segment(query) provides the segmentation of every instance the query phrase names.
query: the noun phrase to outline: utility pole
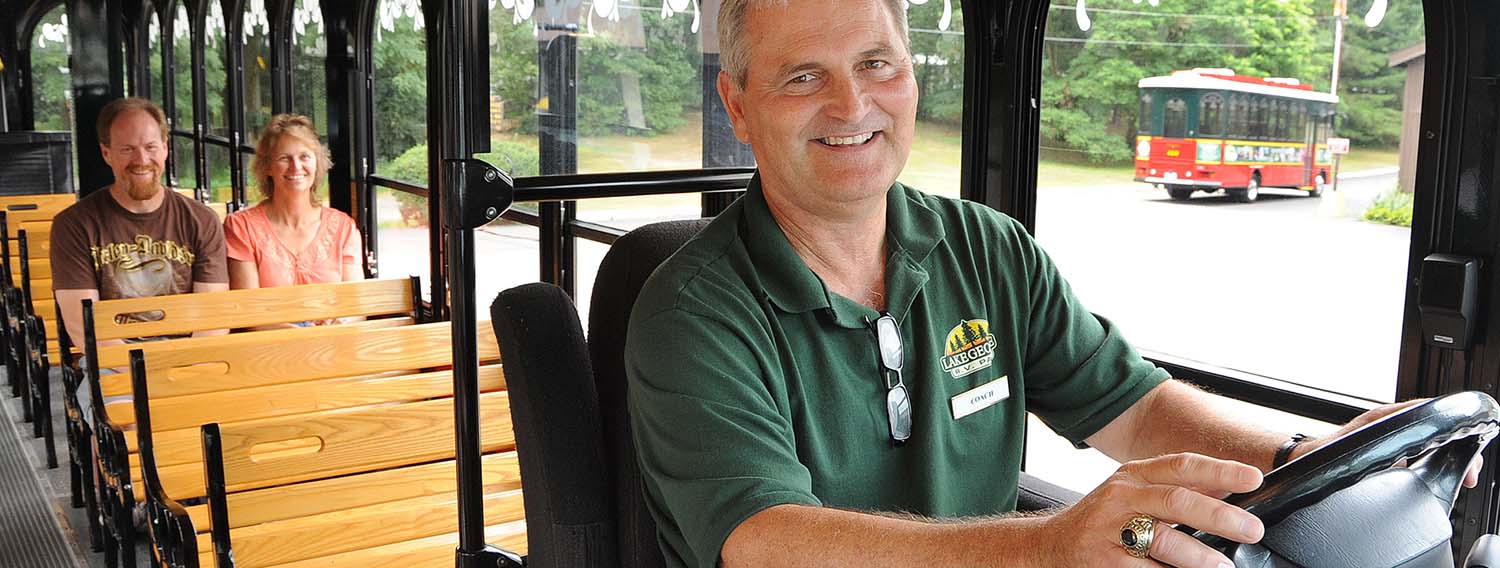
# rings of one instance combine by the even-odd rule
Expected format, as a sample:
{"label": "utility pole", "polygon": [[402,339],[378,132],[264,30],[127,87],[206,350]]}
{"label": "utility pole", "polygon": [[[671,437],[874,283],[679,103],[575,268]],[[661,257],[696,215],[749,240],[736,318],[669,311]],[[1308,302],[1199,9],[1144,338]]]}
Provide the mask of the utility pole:
{"label": "utility pole", "polygon": [[1330,94],[1337,96],[1340,70],[1345,21],[1347,20],[1347,0],[1334,0],[1334,14],[1335,30],[1333,60]]}

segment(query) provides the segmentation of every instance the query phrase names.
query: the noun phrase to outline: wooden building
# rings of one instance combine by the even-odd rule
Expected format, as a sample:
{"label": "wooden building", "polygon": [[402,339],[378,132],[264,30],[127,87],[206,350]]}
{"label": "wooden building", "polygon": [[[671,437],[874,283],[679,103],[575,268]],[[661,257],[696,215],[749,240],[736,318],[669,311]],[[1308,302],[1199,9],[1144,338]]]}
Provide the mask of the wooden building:
{"label": "wooden building", "polygon": [[1407,192],[1414,191],[1417,151],[1420,139],[1420,129],[1423,82],[1425,70],[1425,40],[1398,51],[1390,55],[1388,63],[1389,67],[1405,67],[1406,73],[1402,98],[1402,125],[1399,150],[1399,171],[1398,178],[1401,190]]}

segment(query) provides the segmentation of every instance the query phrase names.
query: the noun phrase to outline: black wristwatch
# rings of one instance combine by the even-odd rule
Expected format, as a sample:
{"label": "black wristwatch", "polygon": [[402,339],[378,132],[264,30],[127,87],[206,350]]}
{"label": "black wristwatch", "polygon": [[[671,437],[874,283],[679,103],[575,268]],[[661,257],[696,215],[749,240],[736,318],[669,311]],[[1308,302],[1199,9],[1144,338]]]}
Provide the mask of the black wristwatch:
{"label": "black wristwatch", "polygon": [[1276,469],[1281,467],[1286,464],[1292,452],[1300,443],[1309,438],[1306,434],[1299,433],[1294,434],[1279,447],[1274,455],[1272,463],[1272,469]]}

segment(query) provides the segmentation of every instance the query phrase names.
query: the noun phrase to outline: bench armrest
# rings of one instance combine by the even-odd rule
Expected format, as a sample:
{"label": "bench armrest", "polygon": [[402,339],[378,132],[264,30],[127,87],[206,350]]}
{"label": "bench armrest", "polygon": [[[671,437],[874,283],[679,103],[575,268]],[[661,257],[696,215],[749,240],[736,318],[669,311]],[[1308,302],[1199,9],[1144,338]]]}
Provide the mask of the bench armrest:
{"label": "bench armrest", "polygon": [[158,565],[169,566],[189,566],[195,564],[198,560],[196,529],[187,509],[179,502],[164,493],[158,484],[146,481],[146,508],[148,516],[148,529],[152,550]]}

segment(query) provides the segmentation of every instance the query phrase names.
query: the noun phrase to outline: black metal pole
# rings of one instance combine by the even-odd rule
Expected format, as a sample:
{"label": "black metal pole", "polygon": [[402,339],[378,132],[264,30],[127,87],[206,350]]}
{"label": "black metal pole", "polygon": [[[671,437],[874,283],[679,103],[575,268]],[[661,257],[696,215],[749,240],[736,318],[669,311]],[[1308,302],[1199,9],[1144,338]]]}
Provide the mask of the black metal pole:
{"label": "black metal pole", "polygon": [[[494,206],[483,205],[475,193],[503,177],[489,168],[478,181],[469,179],[470,154],[488,149],[488,101],[483,90],[488,83],[488,13],[486,3],[458,0],[431,3],[429,38],[435,37],[442,65],[439,69],[441,97],[430,103],[441,107],[441,118],[438,154],[443,159],[434,193],[440,195],[446,210],[441,220],[446,230],[451,334],[453,354],[454,408],[459,519],[459,545],[456,551],[457,568],[488,568],[522,565],[519,557],[488,546],[484,539],[485,520],[479,421],[479,401],[473,228],[498,216],[508,202]],[[479,222],[470,222],[478,208]],[[443,299],[434,296],[434,305]]]}
{"label": "black metal pole", "polygon": [[8,347],[0,349],[0,357],[3,357],[8,384],[11,388],[12,397],[19,396],[20,379],[14,362],[9,355],[10,335],[10,309],[8,304],[6,291],[13,285],[12,268],[10,260],[10,251],[7,213],[0,210],[0,255],[4,255],[0,260],[0,345]]}
{"label": "black metal pole", "polygon": [[[472,303],[475,275],[473,268],[473,230],[454,222],[450,208],[448,227],[448,267],[452,334],[456,448],[458,473],[460,540],[458,552],[458,567],[478,566],[476,555],[484,548],[483,530],[484,522],[481,471],[479,460],[476,325],[476,312]],[[467,40],[463,9],[459,2],[450,1],[443,4],[439,33],[443,40],[439,47],[444,64],[441,73],[442,88],[447,90],[441,127],[443,141],[442,158],[466,158],[469,153],[466,133],[465,64],[462,48]],[[464,179],[439,168],[439,187],[448,202],[456,202],[463,189]]]}
{"label": "black metal pole", "polygon": [[[545,176],[577,173],[577,38],[577,24],[543,24],[538,46],[538,71],[542,97],[548,101],[548,107],[538,115],[540,173]],[[576,215],[576,201],[541,203],[538,207],[541,222],[539,228],[539,267],[541,280],[558,286],[572,296],[576,296],[575,243],[569,228]]]}
{"label": "black metal pole", "polygon": [[7,93],[8,89],[5,81],[3,72],[0,72],[0,132],[9,132]]}
{"label": "black metal pole", "polygon": [[227,156],[229,161],[231,192],[228,202],[235,204],[246,204],[247,168],[245,155],[241,152],[240,147],[252,133],[246,133],[244,55],[240,41],[234,41],[243,37],[244,21],[239,17],[227,17],[226,22],[227,27],[225,47],[221,56],[228,75],[225,90],[226,119],[229,132],[230,145]]}
{"label": "black metal pole", "polygon": [[206,16],[202,14],[194,14],[190,12],[191,64],[192,97],[193,117],[191,128],[193,135],[194,156],[196,169],[195,196],[199,201],[210,202],[211,178],[208,157],[208,145],[203,138],[208,130],[207,122],[209,113],[205,91],[206,75],[204,44],[206,33]]}
{"label": "black metal pole", "polygon": [[[743,167],[755,167],[756,163],[751,147],[738,141],[717,88],[717,78],[722,68],[715,33],[705,29],[702,40],[703,51],[700,72],[703,113],[701,135],[703,142],[701,155],[703,169]],[[704,193],[701,198],[701,212],[703,217],[713,217],[720,213],[742,195],[743,191]]]}
{"label": "black metal pole", "polygon": [[484,523],[482,477],[480,455],[478,413],[476,327],[473,300],[475,278],[473,229],[449,228],[449,273],[451,280],[453,364],[455,387],[455,429],[457,440],[457,461],[459,485],[459,519],[460,525],[459,568],[479,565],[473,561],[475,554],[485,546],[483,534]]}
{"label": "black metal pole", "polygon": [[191,62],[180,62],[176,60],[171,41],[174,36],[176,18],[165,16],[165,12],[158,11],[158,15],[160,23],[158,41],[162,47],[160,51],[162,80],[160,98],[157,102],[163,109],[168,120],[169,128],[168,138],[165,142],[168,150],[167,163],[167,178],[169,187],[181,187],[180,168],[183,164],[179,160],[176,143],[177,137],[173,132],[184,129],[179,119],[179,111],[175,86],[176,69],[178,65],[191,64]]}
{"label": "black metal pole", "polygon": [[66,5],[71,53],[69,60],[71,82],[74,95],[74,139],[78,148],[77,163],[78,192],[81,197],[113,183],[113,174],[99,152],[92,150],[98,147],[99,142],[95,124],[100,112],[107,103],[123,96],[123,75],[118,68],[121,60],[118,51],[118,23],[110,19],[111,12],[109,0],[67,0]]}

